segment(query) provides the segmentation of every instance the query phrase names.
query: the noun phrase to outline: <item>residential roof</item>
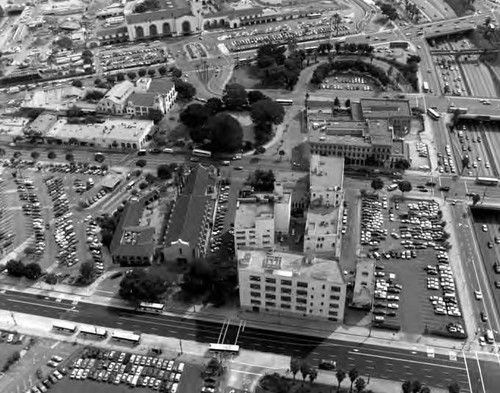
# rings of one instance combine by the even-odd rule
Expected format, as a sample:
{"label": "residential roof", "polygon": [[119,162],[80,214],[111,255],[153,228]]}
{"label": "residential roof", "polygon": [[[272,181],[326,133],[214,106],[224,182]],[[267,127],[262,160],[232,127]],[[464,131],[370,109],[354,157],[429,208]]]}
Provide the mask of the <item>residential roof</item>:
{"label": "residential roof", "polygon": [[387,119],[391,117],[402,116],[406,116],[411,117],[412,115],[409,103],[409,101],[405,99],[381,99],[365,98],[361,98],[360,101],[361,106],[363,115],[366,118],[380,118]]}
{"label": "residential roof", "polygon": [[127,104],[127,105],[138,106],[146,107],[151,108],[154,106],[156,94],[152,93],[133,93],[129,98]]}
{"label": "residential roof", "polygon": [[196,244],[201,228],[203,222],[207,213],[207,203],[211,198],[210,194],[214,192],[215,182],[210,173],[209,169],[201,165],[197,165],[188,176],[186,184],[181,194],[177,197],[176,202],[167,231],[166,238],[166,244],[169,245],[174,242],[180,241],[190,244]]}
{"label": "residential roof", "polygon": [[118,174],[114,173],[109,173],[102,179],[101,184],[102,187],[110,189],[114,189],[120,182],[122,180],[122,176]]}
{"label": "residential roof", "polygon": [[295,277],[306,280],[310,279],[325,282],[344,284],[344,278],[337,261],[314,257],[311,259],[300,254],[276,252],[270,252],[263,250],[240,250],[237,252],[238,262],[238,268],[276,276],[287,277]]}
{"label": "residential roof", "polygon": [[136,256],[149,257],[153,255],[155,251],[155,228],[148,226],[138,226],[144,209],[144,199],[129,203],[126,207],[118,224],[110,246],[111,254],[114,256],[122,255],[129,256]]}
{"label": "residential roof", "polygon": [[325,190],[330,188],[337,190],[343,190],[344,157],[312,155],[310,159],[310,184],[312,189],[321,189]]}
{"label": "residential roof", "polygon": [[124,81],[119,83],[114,86],[105,94],[104,99],[109,99],[116,103],[124,103],[133,91],[134,89],[134,84],[129,81]]}
{"label": "residential roof", "polygon": [[163,78],[155,78],[150,81],[148,92],[152,93],[165,94],[169,93],[175,86],[173,82],[169,79]]}
{"label": "residential roof", "polygon": [[33,135],[43,135],[55,124],[58,119],[57,115],[53,113],[44,112],[39,115],[28,127],[29,133]]}

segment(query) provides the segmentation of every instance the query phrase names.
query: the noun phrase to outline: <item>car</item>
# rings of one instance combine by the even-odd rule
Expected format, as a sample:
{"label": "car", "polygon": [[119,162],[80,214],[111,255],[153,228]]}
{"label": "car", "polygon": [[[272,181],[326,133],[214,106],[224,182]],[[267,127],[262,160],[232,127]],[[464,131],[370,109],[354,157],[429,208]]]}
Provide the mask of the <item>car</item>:
{"label": "car", "polygon": [[177,393],[178,387],[178,383],[173,383],[171,388],[170,389],[170,393]]}
{"label": "car", "polygon": [[335,370],[336,368],[336,362],[332,360],[326,360],[324,359],[319,363],[318,368],[322,370]]}
{"label": "car", "polygon": [[500,288],[500,281],[498,280],[495,281],[495,286],[496,288]]}
{"label": "car", "polygon": [[238,166],[233,168],[236,170],[240,170],[238,171],[243,170],[243,167],[239,166]]}
{"label": "car", "polygon": [[399,307],[400,306],[396,303],[388,303],[387,307],[391,309],[398,309]]}
{"label": "car", "polygon": [[482,300],[483,298],[482,292],[478,290],[475,290],[474,293],[477,301],[478,300]]}
{"label": "car", "polygon": [[488,228],[486,224],[483,224],[482,226],[482,230],[483,232],[487,232],[488,230]]}
{"label": "car", "polygon": [[488,317],[484,311],[481,311],[480,313],[480,317],[482,322],[486,322],[488,321]]}
{"label": "car", "polygon": [[388,295],[387,298],[387,300],[399,301],[399,296],[395,295]]}
{"label": "car", "polygon": [[491,248],[489,249],[493,248],[493,243],[492,242],[488,242],[487,244],[488,248]]}

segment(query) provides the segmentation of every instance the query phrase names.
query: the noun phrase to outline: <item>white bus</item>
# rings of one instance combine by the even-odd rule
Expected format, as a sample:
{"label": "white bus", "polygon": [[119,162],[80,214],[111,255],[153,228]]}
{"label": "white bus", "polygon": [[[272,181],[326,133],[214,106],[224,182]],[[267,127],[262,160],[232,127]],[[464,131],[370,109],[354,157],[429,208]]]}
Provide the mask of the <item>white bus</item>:
{"label": "white bus", "polygon": [[80,329],[79,333],[85,336],[94,336],[103,339],[107,337],[107,331],[103,328],[101,328],[93,326],[82,326]]}
{"label": "white bus", "polygon": [[427,92],[425,93],[429,92],[429,86],[427,81],[424,81],[423,84],[423,92]]}
{"label": "white bus", "polygon": [[164,309],[164,304],[157,303],[153,303],[141,302],[137,308],[138,310],[143,311],[157,313],[162,313]]}
{"label": "white bus", "polygon": [[221,344],[209,344],[209,351],[214,352],[219,352],[238,353],[239,351],[239,345]]}
{"label": "white bus", "polygon": [[488,177],[477,177],[476,179],[476,183],[479,184],[486,185],[497,186],[499,182],[499,180],[498,178]]}
{"label": "white bus", "polygon": [[289,99],[276,99],[276,102],[282,104],[284,106],[289,106],[293,105],[293,100]]}
{"label": "white bus", "polygon": [[55,330],[73,334],[77,331],[77,327],[76,325],[69,322],[61,321],[57,321],[53,323],[53,327]]}
{"label": "white bus", "polygon": [[125,342],[130,343],[135,345],[139,343],[140,341],[141,335],[137,334],[126,332],[113,331],[112,338],[113,340],[121,342]]}
{"label": "white bus", "polygon": [[213,155],[212,154],[210,151],[199,149],[194,149],[192,152],[192,153],[194,156],[205,157],[209,158]]}
{"label": "white bus", "polygon": [[435,110],[431,108],[428,108],[427,111],[427,113],[432,119],[437,120],[442,116]]}

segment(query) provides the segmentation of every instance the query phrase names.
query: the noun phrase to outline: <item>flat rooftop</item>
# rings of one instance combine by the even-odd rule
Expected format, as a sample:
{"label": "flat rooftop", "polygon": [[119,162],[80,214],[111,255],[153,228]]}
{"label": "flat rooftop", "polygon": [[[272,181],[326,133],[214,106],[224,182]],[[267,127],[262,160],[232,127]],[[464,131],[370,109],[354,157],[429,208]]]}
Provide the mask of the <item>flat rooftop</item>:
{"label": "flat rooftop", "polygon": [[307,219],[305,229],[305,236],[316,236],[337,234],[338,227],[340,208],[338,207],[315,206],[312,202],[307,213]]}
{"label": "flat rooftop", "polygon": [[47,132],[46,137],[68,139],[73,137],[82,140],[97,140],[102,139],[107,141],[111,140],[122,141],[136,141],[149,133],[154,123],[149,120],[136,120],[114,119],[107,119],[104,123],[86,124],[68,124],[66,119],[60,119],[54,125],[52,129]]}
{"label": "flat rooftop", "polygon": [[246,229],[255,228],[255,224],[257,220],[264,218],[274,218],[274,207],[272,203],[268,203],[248,202],[239,201],[239,205],[237,208],[234,223],[235,221],[235,229]]}
{"label": "flat rooftop", "polygon": [[343,188],[344,158],[342,157],[312,155],[310,161],[310,182],[311,188],[333,189],[342,190]]}
{"label": "flat rooftop", "polygon": [[240,250],[237,253],[239,270],[249,270],[254,272],[265,273],[284,278],[289,277],[301,278],[305,280],[310,279],[335,283],[344,284],[344,279],[338,263],[339,262],[315,257],[308,261],[304,255],[299,254],[275,252],[271,253],[261,250]]}
{"label": "flat rooftop", "polygon": [[383,99],[361,98],[360,101],[361,106],[363,115],[366,118],[387,118],[401,116],[412,116],[410,105],[408,100],[404,99]]}

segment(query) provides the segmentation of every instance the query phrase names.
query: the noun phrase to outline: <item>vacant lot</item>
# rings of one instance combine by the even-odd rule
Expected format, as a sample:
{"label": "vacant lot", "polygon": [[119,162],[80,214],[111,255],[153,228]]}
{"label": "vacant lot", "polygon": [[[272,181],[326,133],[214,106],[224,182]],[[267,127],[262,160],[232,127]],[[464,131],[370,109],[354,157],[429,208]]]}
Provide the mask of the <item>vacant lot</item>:
{"label": "vacant lot", "polygon": [[260,83],[260,80],[256,78],[253,74],[251,66],[246,66],[240,65],[239,67],[234,69],[232,76],[229,83],[236,83],[241,85],[247,89],[252,89],[257,88]]}

